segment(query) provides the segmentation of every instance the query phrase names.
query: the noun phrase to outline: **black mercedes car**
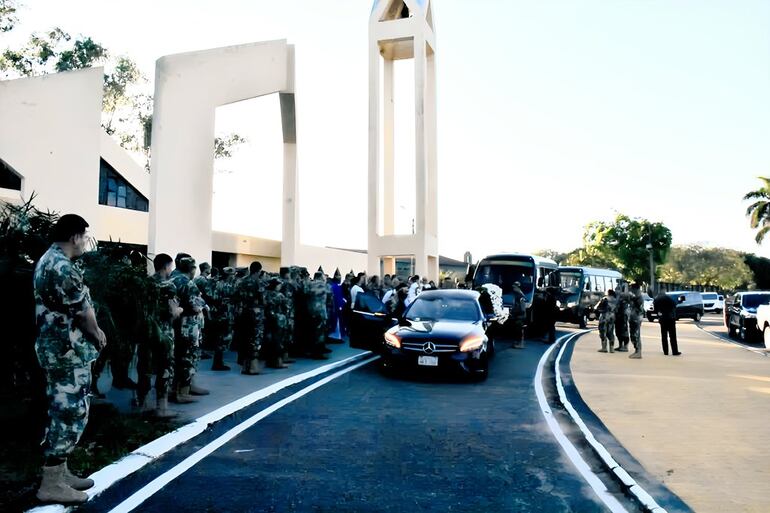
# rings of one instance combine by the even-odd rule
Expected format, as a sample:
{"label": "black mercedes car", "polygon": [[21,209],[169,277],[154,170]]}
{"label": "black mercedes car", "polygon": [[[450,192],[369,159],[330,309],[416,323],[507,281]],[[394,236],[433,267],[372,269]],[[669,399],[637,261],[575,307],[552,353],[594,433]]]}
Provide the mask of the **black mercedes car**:
{"label": "black mercedes car", "polygon": [[486,318],[479,303],[479,293],[467,290],[432,290],[421,293],[409,307],[398,324],[385,331],[382,353],[382,365],[384,369],[404,367],[431,369],[459,370],[479,380],[487,379],[489,370],[489,360],[494,351],[494,340],[488,337],[486,332],[492,320]]}

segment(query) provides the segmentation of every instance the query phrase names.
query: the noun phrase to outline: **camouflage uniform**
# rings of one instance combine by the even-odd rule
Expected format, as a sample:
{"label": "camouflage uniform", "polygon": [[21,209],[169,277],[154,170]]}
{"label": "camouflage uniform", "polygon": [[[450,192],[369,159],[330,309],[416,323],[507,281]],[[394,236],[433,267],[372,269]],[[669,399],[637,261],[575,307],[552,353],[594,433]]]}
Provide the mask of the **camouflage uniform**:
{"label": "camouflage uniform", "polygon": [[235,313],[236,307],[235,303],[236,283],[233,268],[226,268],[223,272],[224,276],[217,281],[215,295],[219,302],[218,315],[221,321],[221,343],[217,345],[223,350],[229,349],[232,343],[233,337],[233,331],[235,320]]}
{"label": "camouflage uniform", "polygon": [[642,344],[640,331],[642,321],[644,317],[644,301],[639,288],[633,290],[629,295],[629,326],[630,338],[636,351],[629,357],[637,358],[641,358]]}
{"label": "camouflage uniform", "polygon": [[212,310],[215,306],[213,297],[216,280],[210,276],[198,275],[192,280],[199,290],[204,301],[209,309],[208,315],[204,314],[202,319],[201,328],[201,347],[209,350],[214,349],[215,343],[217,336],[216,331],[219,326],[214,322],[210,322],[215,319]]}
{"label": "camouflage uniform", "polygon": [[264,286],[260,277],[255,275],[249,275],[238,284],[236,292],[238,315],[236,322],[235,333],[239,356],[239,362],[243,364],[258,358],[264,336]]}
{"label": "camouflage uniform", "polygon": [[273,279],[268,285],[265,291],[264,298],[265,314],[264,337],[261,354],[262,358],[268,362],[268,365],[280,365],[280,360],[283,356],[285,351],[287,325],[286,306],[286,299],[280,289],[281,285],[279,279]]}
{"label": "camouflage uniform", "polygon": [[298,352],[295,342],[295,310],[297,291],[296,281],[288,274],[288,270],[282,268],[282,274],[283,276],[281,288],[285,303],[284,305],[286,316],[286,332],[284,335],[284,346],[285,352],[295,356]]}
{"label": "camouflage uniform", "polygon": [[617,304],[614,298],[607,296],[602,299],[594,310],[599,314],[599,333],[601,341],[601,347],[600,352],[614,352],[614,348],[615,336],[614,332],[615,322],[615,311]]}
{"label": "camouflage uniform", "polygon": [[308,352],[313,356],[321,356],[325,348],[327,321],[327,285],[325,280],[322,276],[306,282],[303,289],[303,294],[306,300],[306,304],[308,339]]}
{"label": "camouflage uniform", "polygon": [[[151,278],[158,288],[158,321],[151,339],[150,352],[150,373],[155,372],[155,393],[158,399],[167,397],[174,378],[174,327],[173,323],[174,315],[169,304],[169,300],[178,305],[178,299],[176,293],[176,286],[169,280],[165,280],[156,273]],[[143,373],[138,368],[140,381]]]}
{"label": "camouflage uniform", "polygon": [[617,350],[623,352],[627,352],[628,350],[627,346],[630,339],[629,332],[629,294],[626,292],[619,289],[616,291],[617,295],[617,303],[615,315],[615,334],[618,340],[618,345]]}
{"label": "camouflage uniform", "polygon": [[200,347],[202,336],[203,315],[202,310],[206,306],[200,291],[193,281],[184,273],[175,270],[172,274],[171,279],[176,288],[183,312],[176,328],[175,347],[175,366],[174,379],[177,387],[189,387],[196,372],[200,358]]}
{"label": "camouflage uniform", "polygon": [[34,274],[34,292],[36,304],[36,321],[39,332],[35,345],[38,360],[46,375],[46,389],[49,402],[48,414],[50,421],[44,440],[45,457],[65,459],[73,451],[87,424],[89,411],[89,395],[91,379],[91,363],[98,357],[99,351],[85,336],[75,320],[75,315],[93,308],[88,288],[84,285],[81,271],[64,253],[58,245],[53,244],[37,263]]}

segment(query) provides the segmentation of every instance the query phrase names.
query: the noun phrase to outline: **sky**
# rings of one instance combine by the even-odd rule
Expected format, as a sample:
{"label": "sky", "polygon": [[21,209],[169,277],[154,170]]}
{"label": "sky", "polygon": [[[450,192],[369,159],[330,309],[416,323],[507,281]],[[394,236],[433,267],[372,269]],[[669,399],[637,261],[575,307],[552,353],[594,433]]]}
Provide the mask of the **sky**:
{"label": "sky", "polygon": [[[433,0],[437,49],[439,211],[439,250],[454,259],[471,250],[475,259],[497,251],[570,250],[580,245],[585,225],[623,213],[665,223],[673,232],[674,243],[729,247],[770,257],[770,248],[755,245],[741,196],[760,185],[757,176],[770,176],[770,2],[763,0],[607,0],[601,1]],[[285,39],[296,46],[297,101],[302,243],[364,249],[367,243],[368,20],[371,0],[221,0],[216,2],[197,0],[23,0],[22,23],[4,39],[13,45],[33,31],[58,26],[71,33],[91,36],[115,54],[132,56],[152,81],[155,60],[162,55],[264,40]],[[230,159],[216,164],[213,228],[280,239],[281,137],[277,95],[218,108],[217,133],[238,132],[250,140]],[[410,155],[414,132],[411,119],[411,64],[399,65],[396,88],[397,122],[397,230],[408,233],[414,213],[413,166]]]}

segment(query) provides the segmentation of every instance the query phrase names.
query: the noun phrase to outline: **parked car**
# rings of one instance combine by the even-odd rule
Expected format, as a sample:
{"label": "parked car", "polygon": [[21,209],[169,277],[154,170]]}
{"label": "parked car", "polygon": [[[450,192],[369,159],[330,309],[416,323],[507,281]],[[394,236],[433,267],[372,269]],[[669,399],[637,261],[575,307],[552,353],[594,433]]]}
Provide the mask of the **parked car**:
{"label": "parked car", "polygon": [[724,296],[714,292],[704,292],[702,293],[704,312],[713,312],[719,314],[721,314],[724,309]]}
{"label": "parked car", "polygon": [[766,305],[770,304],[770,291],[749,291],[736,293],[731,304],[725,310],[725,324],[730,337],[738,336],[742,341],[751,341],[758,337],[761,328],[757,326],[757,308],[762,305]]}
{"label": "parked car", "polygon": [[647,294],[648,293],[643,293],[642,296],[643,296],[644,306],[645,315],[649,318],[650,313],[654,311],[653,300],[654,299]]}
{"label": "parked car", "polygon": [[[676,310],[676,319],[690,318],[696,321],[700,321],[704,313],[702,296],[700,292],[686,291],[674,291],[665,293],[673,297],[677,303]],[[659,316],[653,309],[647,311],[647,319],[652,322]]]}
{"label": "parked car", "polygon": [[396,369],[401,368],[458,370],[465,374],[480,380],[486,379],[489,372],[489,361],[494,351],[494,340],[486,334],[493,321],[492,316],[485,316],[479,303],[479,292],[467,290],[444,290],[425,291],[411,304],[398,324],[385,332],[381,363],[383,369]]}

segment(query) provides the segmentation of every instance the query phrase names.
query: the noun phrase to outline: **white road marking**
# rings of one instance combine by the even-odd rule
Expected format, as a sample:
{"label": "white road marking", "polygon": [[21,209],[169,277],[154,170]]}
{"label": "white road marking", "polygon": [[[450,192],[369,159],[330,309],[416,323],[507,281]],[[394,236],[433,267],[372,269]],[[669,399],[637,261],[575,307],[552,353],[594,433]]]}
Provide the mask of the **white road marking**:
{"label": "white road marking", "polygon": [[548,358],[559,342],[577,336],[584,332],[580,332],[561,337],[545,351],[538,364],[534,381],[536,395],[542,412],[549,428],[571,462],[600,499],[612,513],[628,513],[624,506],[610,493],[605,485],[593,471],[564,433],[550,408],[546,399],[542,383],[543,368]]}
{"label": "white road marking", "polygon": [[666,510],[659,505],[622,467],[610,454],[603,445],[597,441],[593,434],[568,399],[564,388],[559,367],[561,359],[569,341],[565,341],[562,345],[555,361],[555,376],[557,389],[560,401],[568,412],[583,434],[586,440],[604,462],[607,467],[621,479],[624,484],[629,487],[629,491],[649,510],[661,513],[666,513]]}
{"label": "white road marking", "polygon": [[729,337],[716,334],[709,331],[700,326],[697,326],[698,329],[711,336],[721,341],[729,343],[740,347],[746,350],[766,357],[770,357],[770,353],[767,349],[763,349],[755,348],[734,340],[730,339]]}
{"label": "white road marking", "polygon": [[128,513],[138,507],[145,501],[168,484],[218,449],[258,422],[281,408],[337,378],[372,362],[380,358],[375,357],[338,371],[262,410],[200,449],[175,466],[146,485],[111,510],[110,513]]}
{"label": "white road marking", "polygon": [[[331,363],[285,379],[247,395],[199,418],[137,449],[120,460],[105,467],[89,476],[96,484],[86,492],[91,500],[120,480],[137,471],[172,449],[202,433],[212,424],[242,409],[283,389],[370,355],[372,351],[365,351],[339,361]],[[68,513],[73,508],[56,504],[36,507],[27,511],[27,513]]]}

